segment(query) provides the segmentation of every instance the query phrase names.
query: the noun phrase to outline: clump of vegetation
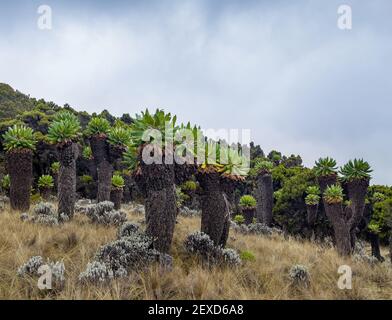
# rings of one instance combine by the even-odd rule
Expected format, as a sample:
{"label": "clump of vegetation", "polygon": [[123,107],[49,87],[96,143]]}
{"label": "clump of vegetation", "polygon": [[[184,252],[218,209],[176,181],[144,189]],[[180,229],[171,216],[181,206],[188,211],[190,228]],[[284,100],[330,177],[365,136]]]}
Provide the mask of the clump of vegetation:
{"label": "clump of vegetation", "polygon": [[329,204],[341,204],[343,201],[343,188],[339,185],[332,185],[328,187],[327,188],[324,193],[324,197],[325,201]]}
{"label": "clump of vegetation", "polygon": [[243,215],[235,215],[234,219],[233,220],[235,223],[240,225],[244,223],[245,221],[245,219]]}
{"label": "clump of vegetation", "polygon": [[370,172],[371,173],[372,172],[371,168],[368,162],[367,162],[362,159],[353,159],[355,160],[351,160],[341,168],[340,173],[342,174],[342,178],[344,181],[363,180],[367,180],[371,178]]}
{"label": "clump of vegetation", "polygon": [[184,242],[184,246],[186,251],[191,254],[195,254],[201,257],[205,262],[215,264],[222,264],[230,266],[239,266],[241,263],[241,259],[237,251],[233,249],[227,248],[225,249],[219,246],[215,246],[214,242],[211,239],[208,235],[202,232],[196,232],[191,234],[186,238]]}
{"label": "clump of vegetation", "polygon": [[195,191],[197,188],[197,184],[196,182],[192,180],[189,180],[185,182],[181,185],[181,189],[184,191]]}
{"label": "clump of vegetation", "polygon": [[93,223],[108,225],[120,225],[126,221],[126,215],[124,212],[115,210],[113,202],[104,201],[97,204],[91,205],[87,208],[86,214],[90,219]]}
{"label": "clump of vegetation", "polygon": [[54,180],[52,176],[50,175],[43,175],[39,178],[38,183],[38,187],[40,190],[41,195],[44,200],[45,198],[45,200],[49,198],[50,192],[54,186]]}
{"label": "clump of vegetation", "polygon": [[239,202],[241,207],[247,209],[251,209],[256,207],[256,200],[253,196],[249,195],[245,195],[240,198],[240,202]]}
{"label": "clump of vegetation", "polygon": [[91,183],[92,181],[93,183],[93,177],[90,175],[82,175],[80,179],[82,183],[87,184]]}
{"label": "clump of vegetation", "polygon": [[256,260],[256,259],[253,253],[249,251],[243,251],[240,253],[240,257],[242,261],[247,261],[252,262]]}
{"label": "clump of vegetation", "polygon": [[7,192],[9,191],[10,187],[10,176],[11,175],[7,174],[5,175],[4,175],[1,181],[1,185],[2,189],[6,191]]}
{"label": "clump of vegetation", "polygon": [[93,117],[88,124],[88,125],[86,129],[86,135],[89,136],[107,136],[110,130],[111,126],[108,120],[102,117]]}
{"label": "clump of vegetation", "polygon": [[58,174],[58,173],[60,169],[60,162],[56,162],[58,161],[52,163],[50,168],[52,173],[54,174]]}
{"label": "clump of vegetation", "polygon": [[319,158],[319,160],[315,162],[315,165],[314,170],[322,193],[324,192],[327,187],[331,185],[336,184],[337,180],[337,166],[336,160],[335,160],[331,158],[328,157],[324,158]]}
{"label": "clump of vegetation", "polygon": [[289,276],[293,284],[296,285],[308,287],[310,283],[310,275],[307,267],[302,265],[295,265],[293,266],[292,266],[289,272]]}
{"label": "clump of vegetation", "polygon": [[38,271],[43,265],[47,265],[51,271],[51,283],[46,285],[50,286],[46,289],[53,290],[60,290],[64,287],[65,281],[65,267],[63,261],[58,261],[54,262],[48,259],[45,263],[44,259],[40,256],[32,256],[28,261],[18,268],[17,273],[19,277],[38,277],[42,274]]}
{"label": "clump of vegetation", "polygon": [[112,180],[112,185],[114,188],[118,188],[120,189],[124,188],[125,184],[124,178],[120,175],[113,175]]}
{"label": "clump of vegetation", "polygon": [[82,153],[83,158],[87,159],[88,160],[92,160],[93,158],[92,150],[90,146],[84,146]]}

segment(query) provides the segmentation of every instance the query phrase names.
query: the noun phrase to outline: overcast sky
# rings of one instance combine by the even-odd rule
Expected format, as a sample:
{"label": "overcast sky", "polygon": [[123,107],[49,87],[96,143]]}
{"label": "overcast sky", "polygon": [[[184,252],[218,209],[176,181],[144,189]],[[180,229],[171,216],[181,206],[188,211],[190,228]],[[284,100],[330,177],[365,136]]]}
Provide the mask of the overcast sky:
{"label": "overcast sky", "polygon": [[[392,63],[392,0],[377,0],[237,1],[170,1],[46,1],[17,0],[0,3],[0,80],[25,93],[61,104],[68,103],[77,109],[98,112],[105,108],[116,115],[139,112],[143,108],[163,108],[178,115],[180,120],[193,122],[205,128],[226,128],[251,129],[252,139],[267,152],[274,148],[286,154],[300,154],[309,167],[320,156],[333,156],[341,165],[351,158],[358,157],[367,159],[374,168],[374,183],[392,184]],[[337,26],[337,9],[342,3],[352,6],[353,22],[352,30],[340,30]],[[52,9],[52,30],[40,30],[37,26],[37,7],[47,3]]]}

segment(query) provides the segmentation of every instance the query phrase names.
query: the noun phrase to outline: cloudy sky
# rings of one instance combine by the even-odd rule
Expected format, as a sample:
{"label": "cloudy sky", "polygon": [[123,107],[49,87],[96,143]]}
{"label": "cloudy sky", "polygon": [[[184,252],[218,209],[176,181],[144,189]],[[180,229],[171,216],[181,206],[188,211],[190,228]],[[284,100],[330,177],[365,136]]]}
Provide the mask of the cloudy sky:
{"label": "cloudy sky", "polygon": [[[68,103],[77,109],[98,112],[105,108],[118,116],[124,112],[133,114],[146,107],[153,108],[160,107],[177,114],[181,120],[196,123],[205,128],[226,128],[251,129],[252,138],[267,152],[274,148],[286,154],[301,154],[306,165],[311,165],[318,157],[328,155],[337,159],[340,165],[350,158],[363,157],[374,167],[374,183],[392,184],[392,150],[390,146],[392,135],[392,18],[392,0],[336,0],[217,1],[189,0],[137,1],[85,1],[17,0],[0,2],[0,80],[25,93],[61,104]],[[342,30],[337,27],[338,6],[346,3],[352,7],[352,30]],[[40,30],[37,26],[38,15],[37,8],[44,3],[52,8],[52,30]]]}

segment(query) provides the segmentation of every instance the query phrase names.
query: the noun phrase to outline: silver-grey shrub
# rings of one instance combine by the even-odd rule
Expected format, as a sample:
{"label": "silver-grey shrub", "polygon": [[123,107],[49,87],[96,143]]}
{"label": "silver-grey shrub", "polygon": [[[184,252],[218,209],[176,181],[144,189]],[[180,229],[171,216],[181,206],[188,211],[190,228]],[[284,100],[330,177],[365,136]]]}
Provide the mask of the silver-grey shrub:
{"label": "silver-grey shrub", "polygon": [[302,265],[295,265],[293,266],[292,266],[289,272],[289,276],[293,284],[300,285],[308,286],[310,282],[310,274],[307,267]]}
{"label": "silver-grey shrub", "polygon": [[121,211],[114,210],[114,204],[109,201],[105,201],[97,204],[94,204],[87,207],[86,214],[94,224],[95,223],[107,225],[120,225],[126,221],[126,214]]}
{"label": "silver-grey shrub", "polygon": [[119,227],[118,232],[118,238],[121,238],[130,236],[134,233],[139,233],[140,231],[140,226],[137,224],[132,222],[126,221],[128,222],[125,222]]}

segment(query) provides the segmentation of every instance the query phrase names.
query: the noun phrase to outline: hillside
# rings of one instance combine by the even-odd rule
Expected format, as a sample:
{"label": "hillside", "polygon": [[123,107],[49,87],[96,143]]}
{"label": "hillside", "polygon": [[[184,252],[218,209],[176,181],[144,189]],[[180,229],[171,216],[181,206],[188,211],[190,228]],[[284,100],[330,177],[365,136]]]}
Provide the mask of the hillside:
{"label": "hillside", "polygon": [[[278,234],[270,236],[243,235],[232,230],[229,238],[228,247],[234,248],[241,252],[247,252],[248,256],[240,267],[203,267],[199,261],[185,252],[183,242],[186,236],[200,228],[200,217],[178,217],[175,232],[172,250],[174,261],[172,271],[162,272],[157,265],[145,270],[135,270],[125,279],[116,280],[106,285],[83,285],[78,282],[78,276],[92,259],[100,246],[116,238],[116,228],[100,226],[89,223],[84,214],[77,214],[73,221],[57,227],[52,227],[20,221],[18,214],[6,211],[0,214],[0,227],[3,231],[0,235],[0,298],[5,299],[169,299],[392,299],[392,269],[389,261],[382,264],[371,264],[357,255],[352,258],[340,258],[329,243],[313,243],[291,237],[285,238]],[[59,260],[64,262],[66,280],[64,289],[56,293],[46,293],[37,289],[37,279],[23,279],[16,275],[18,267],[35,255],[40,255],[55,261]],[[300,264],[309,270],[310,281],[308,286],[297,285],[292,282],[289,276],[290,267]],[[351,266],[353,273],[352,290],[340,290],[337,285],[339,277],[338,269],[342,264]],[[135,212],[129,205],[125,207],[130,221],[139,222],[144,221],[144,214]]]}
{"label": "hillside", "polygon": [[0,120],[7,119],[12,119],[18,114],[22,112],[32,110],[36,104],[36,100],[31,98],[28,96],[14,89],[10,86],[8,84],[0,83]]}

